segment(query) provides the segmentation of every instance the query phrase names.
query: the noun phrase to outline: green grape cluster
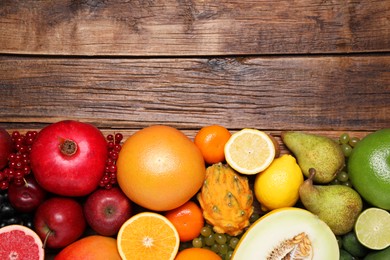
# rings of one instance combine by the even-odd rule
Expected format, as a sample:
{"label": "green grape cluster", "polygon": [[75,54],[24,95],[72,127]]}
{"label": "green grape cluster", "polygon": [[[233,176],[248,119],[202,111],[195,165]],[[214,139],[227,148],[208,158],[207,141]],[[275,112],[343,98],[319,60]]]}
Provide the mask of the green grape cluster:
{"label": "green grape cluster", "polygon": [[352,184],[349,178],[347,166],[348,159],[351,154],[353,149],[360,140],[358,137],[350,137],[349,133],[344,133],[339,136],[338,142],[345,157],[345,164],[342,170],[338,173],[336,177],[331,183],[332,184],[341,184],[352,187]]}
{"label": "green grape cluster", "polygon": [[[227,234],[225,234],[214,232],[213,227],[209,224],[205,224],[205,226],[201,229],[200,236],[199,236],[191,241],[186,243],[181,243],[181,248],[179,249],[184,249],[190,247],[201,248],[205,248],[211,250],[220,255],[223,260],[230,260],[232,256],[233,252],[237,245],[242,235],[235,236],[231,236]],[[259,214],[253,213],[250,218],[251,223],[255,222],[260,216]]]}

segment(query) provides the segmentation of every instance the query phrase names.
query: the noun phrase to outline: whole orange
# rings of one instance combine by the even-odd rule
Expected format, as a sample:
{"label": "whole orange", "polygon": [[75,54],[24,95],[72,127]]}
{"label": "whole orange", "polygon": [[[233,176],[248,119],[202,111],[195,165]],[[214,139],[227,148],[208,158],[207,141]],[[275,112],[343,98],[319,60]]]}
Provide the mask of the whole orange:
{"label": "whole orange", "polygon": [[222,258],[217,254],[209,249],[203,248],[188,248],[179,252],[176,257],[175,260],[200,260],[198,259],[205,260],[222,260]]}
{"label": "whole orange", "polygon": [[202,211],[200,207],[193,201],[189,201],[179,207],[166,212],[165,216],[175,227],[178,232],[181,242],[186,242],[192,240],[200,235],[201,230],[204,225],[204,220]]}
{"label": "whole orange", "polygon": [[115,238],[98,235],[92,235],[80,239],[76,241],[64,248],[55,256],[54,260],[83,260],[87,259],[102,260],[110,259],[115,260],[115,259],[119,260],[121,259],[119,253],[117,249],[117,243]]}
{"label": "whole orange", "polygon": [[226,143],[229,139],[231,135],[227,128],[219,125],[210,125],[204,127],[199,130],[194,139],[194,143],[198,146],[201,151],[205,161],[209,164],[212,164],[224,161],[225,160],[224,147]]}
{"label": "whole orange", "polygon": [[153,125],[140,130],[129,137],[125,142],[120,150],[117,162],[117,180],[120,187],[125,194],[135,203],[145,208],[157,211],[164,211],[173,209],[182,205],[195,195],[202,185],[205,177],[205,163],[200,151],[194,143],[183,133],[179,130],[173,127],[161,125]]}

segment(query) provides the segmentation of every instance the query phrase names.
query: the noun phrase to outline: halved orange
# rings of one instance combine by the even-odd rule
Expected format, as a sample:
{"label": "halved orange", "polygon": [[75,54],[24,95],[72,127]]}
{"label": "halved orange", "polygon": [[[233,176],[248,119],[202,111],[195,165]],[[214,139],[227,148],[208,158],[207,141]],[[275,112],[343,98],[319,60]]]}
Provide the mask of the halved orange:
{"label": "halved orange", "polygon": [[245,128],[233,134],[226,143],[224,148],[226,161],[231,167],[240,173],[250,175],[256,174],[266,169],[271,164],[275,157],[276,153],[276,148],[271,136],[261,130]]}
{"label": "halved orange", "polygon": [[178,252],[180,241],[178,233],[174,226],[167,218],[160,214],[152,212],[142,212],[133,216],[124,223],[118,232],[117,243],[119,253],[122,259],[143,260],[153,260],[157,259],[168,260],[173,260]]}

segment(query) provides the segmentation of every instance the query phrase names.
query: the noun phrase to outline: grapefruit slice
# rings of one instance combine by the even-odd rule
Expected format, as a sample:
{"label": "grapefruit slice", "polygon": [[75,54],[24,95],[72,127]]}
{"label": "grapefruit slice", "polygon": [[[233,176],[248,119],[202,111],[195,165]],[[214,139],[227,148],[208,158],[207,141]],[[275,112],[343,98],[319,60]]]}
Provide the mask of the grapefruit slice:
{"label": "grapefruit slice", "polygon": [[43,244],[41,240],[37,234],[31,229],[27,227],[20,225],[11,225],[0,228],[0,259],[19,259],[40,260],[44,260],[44,255]]}

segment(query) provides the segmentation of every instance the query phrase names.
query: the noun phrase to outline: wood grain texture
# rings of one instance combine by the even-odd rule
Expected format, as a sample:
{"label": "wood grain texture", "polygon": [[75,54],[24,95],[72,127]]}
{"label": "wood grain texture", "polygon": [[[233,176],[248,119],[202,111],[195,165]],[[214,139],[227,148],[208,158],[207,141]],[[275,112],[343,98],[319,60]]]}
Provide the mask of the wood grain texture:
{"label": "wood grain texture", "polygon": [[1,0],[0,5],[0,53],[17,54],[145,56],[184,56],[276,54],[345,53],[390,52],[390,1],[375,0],[367,1],[313,0],[296,1],[286,0],[277,1],[265,0],[181,0],[177,1],[169,0],[110,1],[100,0],[60,0],[56,1],[34,0]]}
{"label": "wood grain texture", "polygon": [[250,127],[273,131],[292,129],[296,130],[339,131],[346,129],[353,131],[370,131],[390,126],[390,55],[357,55],[353,56],[276,57],[248,58],[238,57],[234,58],[142,59],[101,59],[14,57],[0,56],[0,95],[1,99],[0,122],[10,128],[37,126],[65,119],[75,119],[93,123],[99,127],[108,128],[138,129],[148,125],[161,123],[170,125],[183,129],[197,129],[202,126],[215,123],[227,126],[232,130]]}

